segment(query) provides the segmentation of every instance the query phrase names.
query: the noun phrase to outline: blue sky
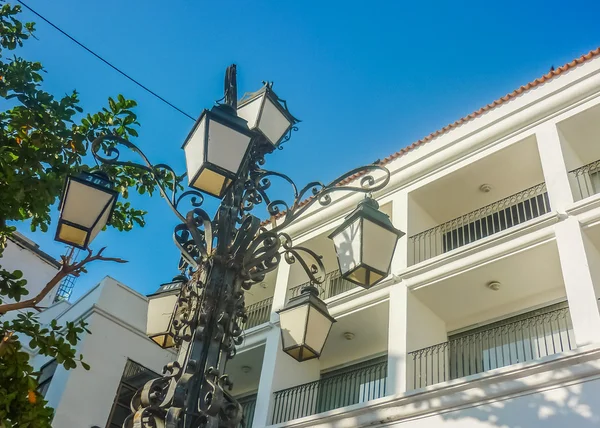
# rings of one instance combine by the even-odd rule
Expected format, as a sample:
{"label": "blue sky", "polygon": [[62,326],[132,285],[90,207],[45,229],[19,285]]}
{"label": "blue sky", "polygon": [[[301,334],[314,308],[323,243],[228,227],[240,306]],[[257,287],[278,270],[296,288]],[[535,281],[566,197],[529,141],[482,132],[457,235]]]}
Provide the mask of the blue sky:
{"label": "blue sky", "polygon": [[[300,129],[283,149],[268,158],[268,168],[288,173],[300,185],[312,180],[330,181],[347,170],[384,157],[538,77],[600,45],[600,28],[597,24],[600,3],[596,1],[495,2],[434,0],[426,2],[376,1],[209,1],[106,0],[99,2],[25,0],[34,9],[135,78],[195,117],[222,95],[223,70],[231,63],[237,63],[239,92],[258,90],[262,80],[274,81],[277,93],[287,100],[292,113],[302,120]],[[108,96],[122,94],[138,102],[137,114],[142,125],[137,143],[155,163],[166,162],[182,172],[185,167],[181,145],[194,122],[141,90],[43,22],[38,22],[37,40],[31,40],[21,52],[26,58],[42,61],[47,71],[44,88],[58,96],[77,88],[86,112],[102,108]],[[124,233],[108,230],[95,239],[92,248],[108,247],[105,253],[131,261],[125,265],[97,262],[76,282],[75,299],[108,274],[143,293],[150,293],[177,273],[178,252],[172,242],[172,230],[177,220],[158,196],[133,198],[134,204],[149,211],[146,228]],[[31,233],[26,226],[19,229],[56,258],[66,249],[53,241],[53,233]],[[37,20],[26,9],[22,19]],[[207,210],[214,210],[214,202],[207,203]]]}

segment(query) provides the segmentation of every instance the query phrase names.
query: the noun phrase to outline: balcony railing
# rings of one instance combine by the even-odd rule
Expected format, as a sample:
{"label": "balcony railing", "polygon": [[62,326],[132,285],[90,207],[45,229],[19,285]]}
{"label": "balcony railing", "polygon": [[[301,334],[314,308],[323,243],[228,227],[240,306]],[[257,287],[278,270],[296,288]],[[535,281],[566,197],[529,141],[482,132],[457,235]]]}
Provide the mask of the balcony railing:
{"label": "balcony railing", "polygon": [[508,322],[506,324],[498,323],[488,328],[484,327],[472,333],[467,333],[449,341],[409,353],[409,374],[412,378],[413,388],[415,389],[517,363],[529,361],[575,348],[572,326],[568,306],[535,315],[515,317],[516,321]]}
{"label": "balcony railing", "polygon": [[239,397],[238,401],[242,408],[243,412],[243,418],[242,422],[238,426],[238,428],[252,428],[252,425],[255,412],[256,400],[256,395],[252,395],[240,398]]}
{"label": "balcony railing", "polygon": [[259,325],[269,321],[273,298],[268,298],[246,307],[247,320],[243,327],[244,329],[248,329]]}
{"label": "balcony railing", "polygon": [[576,200],[581,200],[591,196],[600,192],[600,160],[596,161],[578,168],[569,172],[571,182],[574,186],[574,196]]}
{"label": "balcony railing", "polygon": [[366,364],[362,367],[337,371],[329,375],[324,375],[320,380],[280,391],[275,392],[274,410],[272,423],[276,424],[354,404],[371,400],[385,396],[386,392],[387,366],[387,361],[375,362],[377,363]]}
{"label": "balcony railing", "polygon": [[[325,299],[338,295],[358,286],[342,278],[339,269],[326,274],[325,281],[320,286],[321,289],[320,298]],[[290,297],[298,296],[304,286],[309,284],[305,283],[290,289]]]}
{"label": "balcony railing", "polygon": [[410,240],[412,247],[412,264],[418,263],[486,237],[550,212],[550,206],[545,183],[537,185],[452,220],[430,229],[412,236]]}

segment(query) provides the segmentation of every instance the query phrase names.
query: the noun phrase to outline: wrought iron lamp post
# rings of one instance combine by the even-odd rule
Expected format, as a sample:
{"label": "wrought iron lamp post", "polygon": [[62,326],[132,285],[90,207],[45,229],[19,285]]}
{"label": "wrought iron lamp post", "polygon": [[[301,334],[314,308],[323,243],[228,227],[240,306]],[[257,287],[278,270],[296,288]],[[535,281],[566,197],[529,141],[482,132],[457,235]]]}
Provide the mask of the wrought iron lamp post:
{"label": "wrought iron lamp post", "polygon": [[[228,392],[232,384],[226,373],[226,362],[236,355],[236,346],[241,344],[242,324],[246,318],[244,292],[276,268],[282,259],[289,263],[299,262],[312,283],[299,298],[293,299],[280,313],[284,351],[300,361],[319,357],[334,319],[329,315],[314,286],[322,282],[326,272],[320,256],[308,248],[294,246],[284,229],[317,203],[324,206],[332,203],[331,192],[361,192],[366,194],[384,188],[389,180],[389,170],[375,164],[352,170],[327,185],[315,181],[300,189],[286,175],[263,169],[265,155],[270,154],[289,138],[298,121],[290,114],[285,101],[277,97],[269,83],[259,90],[242,98],[238,107],[235,64],[227,68],[224,101],[201,115],[184,144],[189,185],[193,188],[178,195],[179,176],[167,164],[153,165],[133,143],[113,135],[102,135],[92,143],[92,154],[101,165],[120,165],[139,168],[155,183],[181,223],[174,228],[174,240],[182,255],[179,267],[181,274],[150,298],[148,333],[162,347],[178,346],[179,350],[177,360],[167,365],[161,378],[148,382],[131,400],[132,415],[124,423],[124,428],[235,428],[242,419],[242,408]],[[393,251],[400,232],[393,228],[386,215],[371,203],[346,220],[343,230],[334,232],[336,252],[359,245],[360,255],[345,254],[341,265],[349,275],[359,269],[366,271],[352,277],[356,282],[368,288],[387,274]],[[272,177],[283,179],[291,186],[294,198],[291,204],[269,198],[268,191]],[[105,184],[101,208],[82,221],[94,233],[114,199]],[[200,207],[204,199],[202,192],[218,197],[221,202],[213,219]],[[128,148],[141,157],[143,164],[119,160],[118,144]],[[272,221],[266,227],[251,211],[259,205],[265,205]],[[185,197],[191,197],[192,209],[184,215],[178,208]],[[378,261],[365,256],[368,242],[376,246]],[[73,197],[68,187],[63,196],[63,204],[66,208]],[[359,185],[339,185],[350,177],[357,178]],[[79,238],[74,244],[86,248],[90,239]],[[168,174],[173,184],[168,190],[163,182]],[[362,233],[358,244],[352,240],[357,229]],[[385,248],[377,251],[377,240],[381,240]],[[367,236],[373,229],[377,235],[374,240]]]}

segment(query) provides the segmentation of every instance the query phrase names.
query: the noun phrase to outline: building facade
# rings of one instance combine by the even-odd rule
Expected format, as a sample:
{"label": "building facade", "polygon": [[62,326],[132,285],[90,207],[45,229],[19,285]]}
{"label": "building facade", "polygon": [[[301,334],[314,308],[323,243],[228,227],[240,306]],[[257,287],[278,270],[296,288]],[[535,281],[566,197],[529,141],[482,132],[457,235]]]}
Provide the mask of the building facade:
{"label": "building facade", "polygon": [[72,304],[67,301],[59,301],[38,315],[43,325],[55,318],[60,326],[70,321],[85,320],[92,334],[84,334],[77,346],[77,356],[81,353],[91,368],[88,372],[81,367],[71,370],[66,370],[47,357],[36,354],[30,350],[32,367],[40,370],[39,389],[55,412],[53,427],[62,428],[121,427],[125,417],[131,413],[129,406],[133,394],[149,380],[158,376],[164,365],[174,358],[174,352],[159,348],[146,336],[147,298],[111,278],[107,277]]}
{"label": "building facade", "polygon": [[[245,294],[248,318],[238,355],[227,364],[234,392],[245,409],[245,427],[305,427],[338,428],[381,426],[409,428],[588,427],[600,426],[600,141],[600,48],[557,69],[381,161],[392,172],[389,185],[374,196],[396,226],[407,234],[399,240],[389,277],[368,291],[340,279],[333,245],[327,237],[360,200],[358,195],[338,195],[328,207],[315,207],[287,230],[296,243],[322,254],[327,273],[320,293],[336,320],[320,359],[299,363],[281,351],[278,310],[308,281],[300,266],[284,264]],[[55,427],[117,427],[134,390],[175,356],[145,339],[146,298],[108,278],[73,305],[61,301],[44,315],[62,321],[87,317],[92,333],[79,344],[93,370],[65,372],[58,367],[48,383],[46,396],[56,410]],[[48,361],[35,361],[42,368]]]}
{"label": "building facade", "polygon": [[331,313],[336,319],[320,359],[299,363],[281,351],[278,311],[306,280],[298,266],[284,265],[247,293],[248,321],[244,342],[229,368],[235,392],[248,409],[252,426],[343,428],[372,426],[431,427],[497,427],[504,426],[585,427],[600,426],[600,315],[598,303],[600,293],[600,48],[552,72],[381,161],[392,173],[389,186],[374,196],[396,225],[407,234],[399,241],[389,278],[367,291],[339,278],[333,246],[327,237],[359,201],[359,195],[341,195],[330,206],[314,209],[287,230],[296,243],[321,253],[328,272],[321,291]]}

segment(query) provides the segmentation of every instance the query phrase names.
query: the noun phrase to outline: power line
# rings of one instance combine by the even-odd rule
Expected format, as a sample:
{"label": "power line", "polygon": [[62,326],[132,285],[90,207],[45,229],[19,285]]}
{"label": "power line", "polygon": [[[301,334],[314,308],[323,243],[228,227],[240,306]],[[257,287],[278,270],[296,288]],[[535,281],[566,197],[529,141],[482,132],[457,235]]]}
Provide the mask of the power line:
{"label": "power line", "polygon": [[180,113],[192,120],[195,121],[195,118],[173,104],[135,79],[90,49],[40,14],[22,1],[20,0],[16,0],[18,2],[38,17],[85,50],[132,82],[149,93]]}

